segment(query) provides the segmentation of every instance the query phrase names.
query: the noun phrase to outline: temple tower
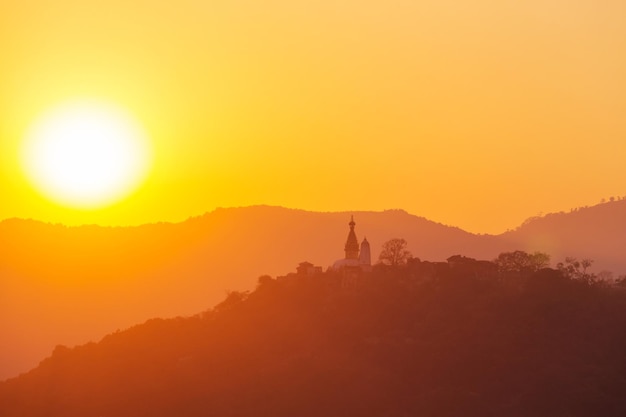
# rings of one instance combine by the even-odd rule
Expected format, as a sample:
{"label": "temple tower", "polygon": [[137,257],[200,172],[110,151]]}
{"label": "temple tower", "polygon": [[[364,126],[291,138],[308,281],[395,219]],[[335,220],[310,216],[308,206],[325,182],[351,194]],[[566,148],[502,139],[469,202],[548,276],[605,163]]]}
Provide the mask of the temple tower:
{"label": "temple tower", "polygon": [[345,246],[345,259],[359,260],[359,246],[354,229],[356,223],[354,222],[353,215],[349,224],[350,229],[347,240]]}
{"label": "temple tower", "polygon": [[362,241],[360,249],[359,262],[361,265],[365,265],[367,266],[371,265],[371,255],[369,241],[368,243],[367,238],[363,238],[365,239]]}

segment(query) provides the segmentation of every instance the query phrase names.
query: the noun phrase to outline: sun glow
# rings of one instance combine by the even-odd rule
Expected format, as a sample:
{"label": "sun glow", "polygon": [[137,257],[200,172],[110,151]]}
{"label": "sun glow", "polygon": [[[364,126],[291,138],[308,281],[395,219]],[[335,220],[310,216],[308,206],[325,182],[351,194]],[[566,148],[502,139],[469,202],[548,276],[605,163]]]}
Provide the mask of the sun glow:
{"label": "sun glow", "polygon": [[150,146],[143,129],[128,115],[116,107],[105,104],[85,101],[63,105],[45,114],[32,127],[25,138],[22,155],[22,162],[26,175],[37,190],[51,200],[63,205],[79,208],[90,209],[103,207],[114,203],[125,197],[138,187],[145,178],[150,165]]}

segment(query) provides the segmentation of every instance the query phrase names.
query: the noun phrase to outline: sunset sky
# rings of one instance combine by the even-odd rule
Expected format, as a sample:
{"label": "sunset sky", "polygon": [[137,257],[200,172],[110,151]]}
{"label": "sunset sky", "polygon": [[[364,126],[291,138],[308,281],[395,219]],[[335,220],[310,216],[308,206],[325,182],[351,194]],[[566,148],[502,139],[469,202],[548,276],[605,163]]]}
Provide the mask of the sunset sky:
{"label": "sunset sky", "polygon": [[[517,226],[528,216],[598,203],[602,198],[626,195],[626,2],[610,0],[538,0],[416,1],[310,0],[156,1],[4,0],[0,4],[0,219],[17,217],[64,223],[136,224],[159,221],[178,221],[221,207],[267,204],[319,211],[404,209],[411,213],[474,232],[497,233]],[[41,195],[28,181],[18,156],[27,131],[46,112],[71,100],[95,100],[112,104],[130,115],[144,128],[154,152],[150,171],[137,192],[109,207],[88,210],[65,207]]]}

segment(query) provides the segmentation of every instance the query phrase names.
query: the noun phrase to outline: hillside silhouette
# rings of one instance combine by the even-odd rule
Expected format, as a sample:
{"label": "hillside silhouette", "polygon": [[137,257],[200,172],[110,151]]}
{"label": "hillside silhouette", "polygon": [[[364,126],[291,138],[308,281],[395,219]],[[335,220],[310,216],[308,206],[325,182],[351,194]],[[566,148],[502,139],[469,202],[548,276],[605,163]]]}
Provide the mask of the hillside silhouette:
{"label": "hillside silhouette", "polygon": [[499,236],[503,242],[503,246],[509,249],[513,246],[523,249],[550,253],[555,260],[571,256],[582,258],[587,257],[595,260],[598,269],[612,271],[618,274],[626,274],[626,257],[623,248],[626,248],[626,198],[618,201],[612,201],[590,207],[576,209],[569,212],[553,213],[540,217],[531,218],[516,230]]}
{"label": "hillside silhouette", "polygon": [[46,224],[30,220],[7,220],[0,223],[0,332],[5,343],[0,344],[0,380],[30,369],[57,344],[77,345],[154,317],[170,317],[192,314],[218,302],[228,290],[245,290],[255,286],[255,277],[261,274],[279,275],[295,269],[298,262],[306,260],[325,268],[341,257],[349,216],[354,213],[359,238],[367,237],[372,246],[372,258],[376,259],[383,242],[395,237],[405,237],[413,254],[423,260],[442,261],[451,254],[458,253],[481,259],[492,259],[501,252],[519,249],[530,251],[539,250],[552,254],[553,264],[565,256],[592,257],[595,268],[613,270],[617,275],[626,271],[622,248],[626,246],[626,234],[623,219],[626,214],[626,201],[622,200],[565,214],[550,215],[530,221],[515,231],[496,236],[471,234],[460,229],[435,223],[399,210],[379,212],[321,213],[264,206],[222,209],[177,224],[163,223],[133,227],[67,226]]}
{"label": "hillside silhouette", "polygon": [[373,273],[360,275],[355,281],[340,273],[304,274],[277,279],[261,276],[253,292],[232,292],[212,310],[186,318],[156,319],[104,337],[101,341],[72,348],[60,346],[35,369],[19,377],[0,383],[0,416],[194,416],[217,415],[242,416],[566,416],[623,416],[626,412],[626,358],[626,291],[622,288],[572,277],[553,269],[501,270],[494,264],[458,256],[445,263],[411,261],[405,268],[376,267]]}

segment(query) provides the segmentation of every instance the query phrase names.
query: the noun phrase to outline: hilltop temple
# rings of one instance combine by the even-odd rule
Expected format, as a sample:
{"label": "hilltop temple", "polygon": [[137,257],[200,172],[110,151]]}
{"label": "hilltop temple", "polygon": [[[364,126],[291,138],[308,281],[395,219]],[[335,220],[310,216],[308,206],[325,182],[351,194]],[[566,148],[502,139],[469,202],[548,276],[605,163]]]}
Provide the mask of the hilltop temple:
{"label": "hilltop temple", "polygon": [[359,246],[355,231],[355,224],[353,215],[349,224],[350,229],[348,235],[347,240],[344,247],[345,255],[344,259],[337,260],[332,267],[333,270],[343,270],[347,269],[352,270],[359,270],[365,272],[371,271],[371,253],[369,243],[365,237],[359,248]]}
{"label": "hilltop temple", "polygon": [[[349,225],[350,229],[348,235],[344,248],[345,254],[344,258],[336,261],[328,270],[342,273],[342,285],[348,287],[355,285],[359,276],[363,273],[372,272],[370,244],[365,237],[359,247],[355,231],[355,223],[352,215]],[[290,273],[285,276],[280,276],[276,279],[283,279],[301,276],[314,276],[322,274],[322,268],[306,261],[300,263],[296,269],[296,273]]]}

